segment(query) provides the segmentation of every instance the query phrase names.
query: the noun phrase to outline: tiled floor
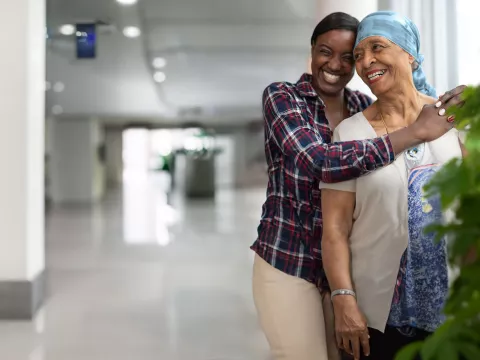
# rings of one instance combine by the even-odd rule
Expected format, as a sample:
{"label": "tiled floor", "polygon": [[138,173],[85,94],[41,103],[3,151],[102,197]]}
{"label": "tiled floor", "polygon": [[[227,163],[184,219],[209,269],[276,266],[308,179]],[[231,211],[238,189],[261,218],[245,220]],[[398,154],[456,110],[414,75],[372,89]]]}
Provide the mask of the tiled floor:
{"label": "tiled floor", "polygon": [[131,179],[123,192],[110,193],[104,202],[98,206],[57,209],[50,214],[47,223],[47,249],[48,301],[34,322],[0,322],[0,359],[5,360],[263,360],[269,359],[266,342],[258,327],[251,295],[251,266],[253,257],[248,245],[253,241],[265,189],[238,191],[220,190],[215,201],[185,201],[178,194],[169,198],[170,206],[162,189],[162,181],[147,182],[143,179]]}

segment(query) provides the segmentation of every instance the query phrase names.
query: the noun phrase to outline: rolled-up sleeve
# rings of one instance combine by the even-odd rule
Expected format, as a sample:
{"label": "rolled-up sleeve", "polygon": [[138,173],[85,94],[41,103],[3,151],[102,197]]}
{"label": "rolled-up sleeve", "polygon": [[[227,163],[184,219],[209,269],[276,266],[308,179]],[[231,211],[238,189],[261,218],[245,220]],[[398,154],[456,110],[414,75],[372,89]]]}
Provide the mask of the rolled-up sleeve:
{"label": "rolled-up sleeve", "polygon": [[268,139],[274,142],[285,156],[294,158],[295,164],[303,173],[316,178],[325,183],[334,183],[357,178],[368,173],[393,162],[395,157],[388,135],[374,139],[358,141],[339,142],[327,144],[309,124],[305,108],[301,107],[292,94],[275,82],[264,90],[263,97],[263,110]]}

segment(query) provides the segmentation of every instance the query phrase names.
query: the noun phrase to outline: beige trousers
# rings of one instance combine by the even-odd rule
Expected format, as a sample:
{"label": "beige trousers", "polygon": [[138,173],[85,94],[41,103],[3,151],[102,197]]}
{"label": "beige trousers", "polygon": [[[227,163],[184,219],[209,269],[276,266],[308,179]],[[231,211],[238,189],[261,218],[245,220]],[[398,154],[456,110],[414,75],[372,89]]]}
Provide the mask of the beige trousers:
{"label": "beige trousers", "polygon": [[260,257],[256,255],[254,262],[253,277],[253,288],[254,300],[261,326],[266,336],[275,360],[339,360],[340,356],[337,349],[335,340],[333,310],[329,296],[322,297],[316,286],[302,279],[288,275],[274,268]]}

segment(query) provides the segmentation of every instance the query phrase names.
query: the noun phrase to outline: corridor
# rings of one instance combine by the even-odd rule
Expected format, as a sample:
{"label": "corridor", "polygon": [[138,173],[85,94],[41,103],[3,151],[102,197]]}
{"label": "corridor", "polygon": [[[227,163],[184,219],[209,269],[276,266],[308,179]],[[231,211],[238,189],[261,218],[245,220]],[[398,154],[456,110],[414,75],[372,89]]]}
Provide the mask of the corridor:
{"label": "corridor", "polygon": [[56,208],[47,218],[47,301],[34,322],[0,322],[0,353],[5,360],[215,360],[268,360],[267,345],[258,327],[251,295],[251,267],[253,256],[248,247],[254,238],[265,189],[243,191],[219,190],[216,200],[185,201],[178,191],[166,199],[164,178],[152,179],[130,179],[123,191],[111,192],[101,204],[91,207]]}

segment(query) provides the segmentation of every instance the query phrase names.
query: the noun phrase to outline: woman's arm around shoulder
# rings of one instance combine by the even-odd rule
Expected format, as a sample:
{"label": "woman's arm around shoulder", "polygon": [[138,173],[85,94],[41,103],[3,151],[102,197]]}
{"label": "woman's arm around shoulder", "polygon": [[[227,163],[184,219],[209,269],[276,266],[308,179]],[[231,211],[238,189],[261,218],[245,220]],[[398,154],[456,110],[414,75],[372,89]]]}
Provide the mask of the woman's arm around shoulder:
{"label": "woman's arm around shoulder", "polygon": [[293,158],[297,167],[307,174],[328,183],[343,181],[357,178],[368,173],[391,163],[395,157],[392,146],[387,136],[373,139],[343,142],[339,144],[326,143],[324,139],[313,128],[308,119],[308,111],[305,104],[301,105],[302,99],[292,91],[292,86],[282,83],[273,83],[263,91],[263,115],[264,113],[266,139],[276,145],[285,156]]}

